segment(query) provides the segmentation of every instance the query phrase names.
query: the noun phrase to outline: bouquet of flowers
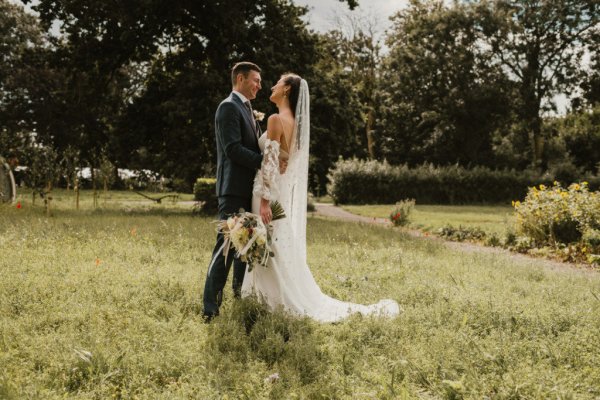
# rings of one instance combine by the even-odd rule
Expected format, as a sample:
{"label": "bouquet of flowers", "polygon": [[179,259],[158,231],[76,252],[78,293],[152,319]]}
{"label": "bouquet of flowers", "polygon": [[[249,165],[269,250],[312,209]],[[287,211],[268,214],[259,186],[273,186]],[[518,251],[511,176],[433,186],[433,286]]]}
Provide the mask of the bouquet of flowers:
{"label": "bouquet of flowers", "polygon": [[[240,209],[239,213],[234,213],[226,220],[217,221],[217,230],[223,234],[225,239],[223,253],[227,257],[231,245],[236,251],[236,256],[248,264],[248,270],[250,271],[256,266],[266,266],[268,259],[274,255],[270,247],[273,228],[271,224],[265,226],[260,216]],[[271,202],[272,221],[284,218],[285,214],[280,202]]]}

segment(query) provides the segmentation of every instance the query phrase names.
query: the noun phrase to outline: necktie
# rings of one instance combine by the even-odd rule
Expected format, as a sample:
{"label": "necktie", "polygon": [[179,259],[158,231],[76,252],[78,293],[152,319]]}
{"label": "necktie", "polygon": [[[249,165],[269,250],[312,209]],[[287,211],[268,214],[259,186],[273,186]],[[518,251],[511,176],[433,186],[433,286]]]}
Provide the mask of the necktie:
{"label": "necktie", "polygon": [[258,136],[260,129],[258,123],[258,121],[256,121],[252,110],[251,105],[249,101],[245,101],[244,104],[249,113],[250,116],[252,121],[254,121],[254,127],[256,135]]}
{"label": "necktie", "polygon": [[245,101],[244,104],[249,113],[252,118],[253,120],[254,118],[250,102],[249,101]]}

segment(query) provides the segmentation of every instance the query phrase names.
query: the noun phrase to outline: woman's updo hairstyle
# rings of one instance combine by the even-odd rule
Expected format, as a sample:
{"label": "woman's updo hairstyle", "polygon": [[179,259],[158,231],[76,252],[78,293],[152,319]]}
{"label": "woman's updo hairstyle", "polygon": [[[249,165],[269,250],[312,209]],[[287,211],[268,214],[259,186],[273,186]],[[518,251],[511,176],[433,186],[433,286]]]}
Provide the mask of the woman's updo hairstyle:
{"label": "woman's updo hairstyle", "polygon": [[284,82],[286,86],[290,86],[289,99],[290,103],[290,107],[295,117],[296,108],[298,101],[300,89],[300,86],[302,78],[296,74],[292,73],[287,73],[282,75]]}

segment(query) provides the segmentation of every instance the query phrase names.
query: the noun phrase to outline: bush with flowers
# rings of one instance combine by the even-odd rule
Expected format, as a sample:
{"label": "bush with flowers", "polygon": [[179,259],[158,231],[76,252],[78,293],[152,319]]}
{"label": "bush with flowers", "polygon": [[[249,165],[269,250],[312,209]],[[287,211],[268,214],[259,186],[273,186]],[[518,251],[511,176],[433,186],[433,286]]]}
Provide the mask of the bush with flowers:
{"label": "bush with flowers", "polygon": [[513,205],[516,211],[517,227],[519,234],[529,239],[532,247],[541,248],[549,247],[555,253],[570,261],[582,261],[592,263],[598,262],[600,251],[600,200],[600,192],[590,192],[587,182],[571,184],[568,188],[563,188],[557,181],[551,188],[544,185],[530,188],[523,202],[515,201]]}
{"label": "bush with flowers", "polygon": [[389,217],[391,222],[395,226],[404,226],[408,224],[410,214],[413,209],[415,205],[415,199],[406,199],[399,202],[397,202]]}

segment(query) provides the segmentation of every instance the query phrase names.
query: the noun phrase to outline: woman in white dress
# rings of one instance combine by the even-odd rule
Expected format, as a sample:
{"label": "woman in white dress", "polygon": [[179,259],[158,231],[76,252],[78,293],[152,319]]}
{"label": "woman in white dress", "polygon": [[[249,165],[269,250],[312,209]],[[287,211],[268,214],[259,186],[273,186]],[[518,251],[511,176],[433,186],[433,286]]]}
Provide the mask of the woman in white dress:
{"label": "woman in white dress", "polygon": [[[281,306],[289,312],[299,315],[305,315],[322,322],[338,321],[354,313],[394,316],[399,313],[399,306],[394,300],[384,300],[372,305],[363,305],[340,301],[323,294],[313,277],[307,263],[306,246],[307,191],[310,127],[309,95],[307,82],[297,75],[289,73],[283,75],[272,89],[270,100],[276,104],[279,112],[268,117],[267,131],[259,138],[259,145],[264,154],[262,165],[255,178],[253,193],[252,212],[261,216],[264,223],[270,223],[272,218],[269,203],[276,200],[280,202],[287,217],[273,222],[272,249],[276,256],[270,258],[266,267],[258,267],[246,272],[242,288],[242,296],[257,295],[273,309]],[[279,174],[279,162],[284,158],[288,163],[285,174]]]}

